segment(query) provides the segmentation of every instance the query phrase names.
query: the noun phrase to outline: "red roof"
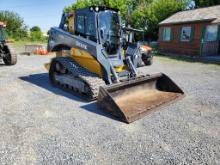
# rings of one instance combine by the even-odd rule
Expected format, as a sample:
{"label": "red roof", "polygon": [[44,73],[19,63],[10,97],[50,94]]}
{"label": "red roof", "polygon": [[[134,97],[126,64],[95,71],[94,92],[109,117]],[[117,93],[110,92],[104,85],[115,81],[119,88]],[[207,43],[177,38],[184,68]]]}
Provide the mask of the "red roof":
{"label": "red roof", "polygon": [[176,24],[192,22],[199,21],[209,21],[213,23],[220,23],[220,5],[215,5],[217,6],[214,6],[203,8],[196,9],[179,12],[169,17],[163,21],[159,23],[160,25],[169,24]]}

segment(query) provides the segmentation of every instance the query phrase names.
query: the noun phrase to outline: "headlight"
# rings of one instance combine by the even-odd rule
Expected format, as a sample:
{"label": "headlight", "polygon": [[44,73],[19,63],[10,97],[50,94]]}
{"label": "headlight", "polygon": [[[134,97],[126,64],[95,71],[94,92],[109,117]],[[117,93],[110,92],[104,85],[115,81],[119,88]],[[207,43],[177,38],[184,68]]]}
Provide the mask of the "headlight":
{"label": "headlight", "polygon": [[99,7],[97,5],[95,8],[96,13],[97,12],[99,11]]}

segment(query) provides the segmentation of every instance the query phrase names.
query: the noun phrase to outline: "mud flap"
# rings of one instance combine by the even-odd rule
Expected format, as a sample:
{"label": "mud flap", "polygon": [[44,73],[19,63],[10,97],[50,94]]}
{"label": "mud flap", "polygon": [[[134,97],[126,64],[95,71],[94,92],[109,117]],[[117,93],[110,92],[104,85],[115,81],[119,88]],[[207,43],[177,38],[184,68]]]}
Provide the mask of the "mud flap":
{"label": "mud flap", "polygon": [[104,87],[100,87],[98,98],[98,105],[106,112],[111,114],[121,120],[127,123],[130,123],[141,118],[146,115],[162,106],[166,105],[180,99],[184,96],[184,92],[167,76],[164,74],[160,73],[155,75],[146,76],[127,81],[117,84],[109,86]]}

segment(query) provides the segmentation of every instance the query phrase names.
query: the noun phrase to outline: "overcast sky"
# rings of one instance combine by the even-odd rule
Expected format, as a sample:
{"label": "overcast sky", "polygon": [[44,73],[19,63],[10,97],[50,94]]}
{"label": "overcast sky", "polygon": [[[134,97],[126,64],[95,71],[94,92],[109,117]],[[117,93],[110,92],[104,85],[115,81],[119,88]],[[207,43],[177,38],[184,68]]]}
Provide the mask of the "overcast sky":
{"label": "overcast sky", "polygon": [[51,26],[58,26],[58,24],[59,24],[64,7],[70,5],[76,1],[74,0],[0,0],[0,10],[8,10],[16,12],[24,19],[25,24],[29,26],[30,27],[37,25],[43,30],[41,31],[47,32]]}

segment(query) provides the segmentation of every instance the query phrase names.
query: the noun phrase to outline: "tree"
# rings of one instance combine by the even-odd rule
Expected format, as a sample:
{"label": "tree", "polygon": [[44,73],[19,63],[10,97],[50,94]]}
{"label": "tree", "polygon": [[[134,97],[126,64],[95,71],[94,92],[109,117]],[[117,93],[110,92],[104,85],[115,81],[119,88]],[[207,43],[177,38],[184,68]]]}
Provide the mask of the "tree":
{"label": "tree", "polygon": [[206,7],[215,5],[219,5],[220,4],[220,0],[194,0],[195,4],[195,8]]}
{"label": "tree", "polygon": [[147,37],[156,40],[158,37],[159,23],[173,14],[179,11],[181,11],[185,9],[187,4],[186,1],[170,0],[155,0],[147,6],[140,4],[134,12],[133,11],[132,18],[132,23],[134,27],[145,29]]}
{"label": "tree", "polygon": [[64,9],[64,11],[68,12],[71,11],[81,8],[86,7],[93,5],[98,5],[110,7],[119,9],[122,19],[127,24],[125,25],[130,25],[135,28],[145,29],[147,36],[153,39],[157,39],[159,26],[158,27],[159,22],[160,22],[176,12],[186,9],[187,4],[189,3],[189,0],[77,0],[74,4]]}
{"label": "tree", "polygon": [[41,31],[40,27],[36,26],[34,26],[29,30],[32,32],[36,31],[40,31],[41,33]]}
{"label": "tree", "polygon": [[19,39],[24,38],[28,36],[27,30],[27,26],[24,23],[24,21],[17,13],[9,11],[0,11],[0,21],[2,21],[6,23],[7,25],[6,31],[9,37],[16,39]]}
{"label": "tree", "polygon": [[44,39],[43,34],[40,28],[41,27],[36,26],[33,26],[30,30],[30,37],[31,41],[42,41]]}
{"label": "tree", "polygon": [[154,0],[77,0],[76,3],[72,4],[72,5],[65,8],[64,11],[66,12],[70,12],[75,10],[78,9],[86,7],[95,5],[102,6],[110,7],[119,9],[121,14],[122,20],[128,24],[131,24],[131,15],[132,13],[140,3],[146,5],[153,1]]}

